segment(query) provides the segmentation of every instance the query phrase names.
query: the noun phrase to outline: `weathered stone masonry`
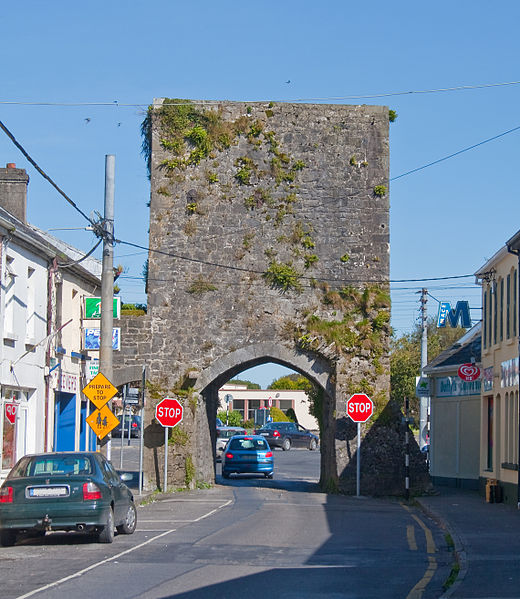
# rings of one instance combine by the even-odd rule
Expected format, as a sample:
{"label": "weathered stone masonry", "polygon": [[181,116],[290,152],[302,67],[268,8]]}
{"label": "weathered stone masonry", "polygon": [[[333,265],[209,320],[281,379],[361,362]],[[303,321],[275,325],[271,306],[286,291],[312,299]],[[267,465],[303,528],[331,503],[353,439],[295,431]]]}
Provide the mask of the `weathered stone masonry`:
{"label": "weathered stone masonry", "polygon": [[[154,420],[154,407],[160,397],[174,394],[185,403],[184,423],[172,431],[169,449],[169,486],[193,485],[195,481],[211,482],[214,478],[212,439],[218,387],[245,368],[271,360],[298,369],[324,390],[321,446],[323,486],[351,491],[355,482],[355,428],[344,418],[346,398],[354,391],[367,391],[376,402],[376,416],[364,429],[362,482],[364,493],[401,493],[404,479],[403,430],[399,416],[388,404],[389,368],[388,360],[389,300],[388,108],[367,106],[216,103],[175,103],[158,101],[150,111],[145,129],[149,133],[151,185],[148,291],[148,315],[123,321],[123,349],[114,366],[122,379],[146,362],[150,391],[145,420],[145,486],[162,486],[163,430]],[[419,475],[414,478],[419,486],[427,480],[420,461],[413,462]]]}

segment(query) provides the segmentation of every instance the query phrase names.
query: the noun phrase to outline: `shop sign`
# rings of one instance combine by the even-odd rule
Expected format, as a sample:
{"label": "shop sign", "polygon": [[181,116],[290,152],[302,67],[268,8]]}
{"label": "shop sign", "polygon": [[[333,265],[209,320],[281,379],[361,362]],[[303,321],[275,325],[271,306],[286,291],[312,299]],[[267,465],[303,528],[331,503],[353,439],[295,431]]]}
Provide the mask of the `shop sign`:
{"label": "shop sign", "polygon": [[[85,297],[85,319],[101,319],[101,297]],[[121,297],[113,297],[113,318],[118,319],[120,318],[121,306]]]}
{"label": "shop sign", "polygon": [[518,386],[519,382],[519,358],[517,357],[512,359],[505,361],[501,363],[501,387],[503,388],[507,387]]}
{"label": "shop sign", "polygon": [[482,387],[484,392],[488,392],[492,391],[493,387],[493,377],[494,371],[493,367],[489,367],[482,370]]}
{"label": "shop sign", "polygon": [[[84,329],[84,346],[85,350],[100,350],[100,328],[94,328],[88,327]],[[120,350],[120,328],[113,328],[112,335],[112,350]]]}
{"label": "shop sign", "polygon": [[60,392],[73,393],[73,394],[77,393],[79,387],[78,382],[78,375],[70,374],[62,372],[59,381],[59,388]]}
{"label": "shop sign", "polygon": [[468,301],[457,301],[455,309],[452,309],[450,302],[440,302],[437,321],[437,328],[445,328],[447,325],[455,329],[460,318],[460,327],[467,328],[471,327],[471,321],[470,310]]}
{"label": "shop sign", "polygon": [[466,382],[470,382],[476,380],[480,378],[480,368],[474,364],[468,363],[469,364],[464,364],[459,367],[458,371],[458,375],[462,380]]}
{"label": "shop sign", "polygon": [[449,397],[457,397],[475,395],[480,395],[481,387],[481,380],[476,380],[467,382],[456,376],[451,377],[442,377],[436,378],[436,398]]}

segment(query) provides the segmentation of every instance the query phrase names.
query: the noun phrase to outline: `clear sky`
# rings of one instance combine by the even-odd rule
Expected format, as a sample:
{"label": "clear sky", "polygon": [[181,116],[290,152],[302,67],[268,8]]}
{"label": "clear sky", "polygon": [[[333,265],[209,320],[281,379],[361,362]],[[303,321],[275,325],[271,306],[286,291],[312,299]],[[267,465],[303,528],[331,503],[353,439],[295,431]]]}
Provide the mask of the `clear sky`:
{"label": "clear sky", "polygon": [[[418,315],[418,290],[426,286],[430,292],[429,314],[437,312],[437,300],[470,300],[474,322],[480,319],[481,295],[472,277],[432,282],[424,279],[472,274],[520,228],[517,181],[520,129],[406,177],[400,175],[520,126],[520,84],[476,88],[476,86],[520,81],[518,25],[520,14],[519,0],[505,0],[494,5],[485,0],[440,1],[428,4],[409,1],[356,3],[345,0],[281,0],[276,3],[246,3],[228,0],[188,2],[157,0],[152,3],[133,0],[76,2],[27,0],[23,3],[5,2],[0,13],[0,43],[2,62],[0,81],[0,119],[38,163],[88,216],[93,211],[103,212],[105,154],[116,155],[115,237],[147,247],[149,184],[141,152],[140,124],[153,97],[248,101],[311,102],[385,104],[399,114],[390,130],[391,274],[392,286],[392,324],[399,334],[410,330]],[[30,173],[28,218],[31,223],[54,234],[86,251],[96,243],[92,233],[83,229],[88,223],[35,170],[0,130],[0,166],[12,161]],[[146,302],[141,273],[147,254],[120,243],[115,247],[115,263],[126,268],[119,282],[124,303]],[[390,95],[394,92],[419,92],[466,86],[460,90]]]}

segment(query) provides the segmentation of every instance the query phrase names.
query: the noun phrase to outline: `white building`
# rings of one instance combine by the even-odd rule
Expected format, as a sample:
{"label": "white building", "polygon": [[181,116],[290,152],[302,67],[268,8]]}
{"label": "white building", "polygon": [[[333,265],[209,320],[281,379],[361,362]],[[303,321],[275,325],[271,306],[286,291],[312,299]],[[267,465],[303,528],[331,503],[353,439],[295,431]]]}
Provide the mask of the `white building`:
{"label": "white building", "polygon": [[0,168],[0,327],[2,342],[0,349],[0,476],[5,475],[18,459],[27,453],[65,449],[77,449],[89,447],[82,414],[89,408],[81,399],[89,356],[82,349],[81,329],[82,297],[99,293],[101,268],[99,261],[90,259],[77,262],[84,255],[26,222],[27,186],[29,178],[25,171],[9,163],[6,168]]}

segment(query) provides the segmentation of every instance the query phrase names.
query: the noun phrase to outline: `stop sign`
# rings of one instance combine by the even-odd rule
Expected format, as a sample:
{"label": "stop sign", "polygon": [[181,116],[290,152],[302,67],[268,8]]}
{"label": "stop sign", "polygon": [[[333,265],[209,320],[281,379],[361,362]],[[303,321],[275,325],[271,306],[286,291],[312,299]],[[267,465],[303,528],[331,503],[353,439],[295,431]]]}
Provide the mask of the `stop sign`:
{"label": "stop sign", "polygon": [[346,407],[347,415],[356,423],[366,422],[373,414],[373,401],[365,394],[359,393],[351,396],[347,401]]}
{"label": "stop sign", "polygon": [[183,407],[177,399],[171,398],[165,398],[159,402],[156,407],[156,418],[163,427],[174,427],[182,421],[183,413]]}

